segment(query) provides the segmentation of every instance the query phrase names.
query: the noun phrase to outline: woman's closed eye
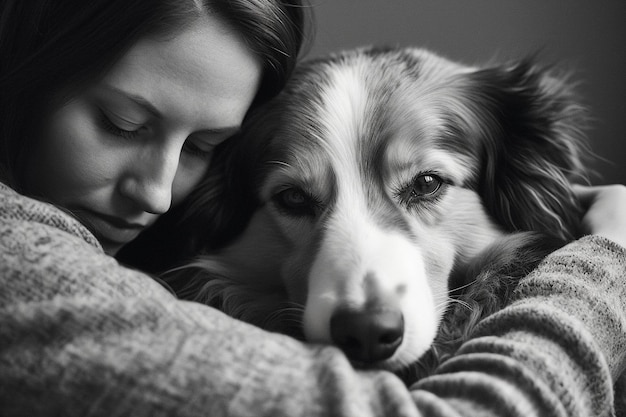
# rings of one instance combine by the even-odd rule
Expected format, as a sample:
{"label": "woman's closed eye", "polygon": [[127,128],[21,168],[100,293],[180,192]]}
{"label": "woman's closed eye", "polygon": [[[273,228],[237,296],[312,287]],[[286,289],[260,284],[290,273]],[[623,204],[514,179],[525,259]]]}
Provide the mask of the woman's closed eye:
{"label": "woman's closed eye", "polygon": [[203,159],[209,159],[213,152],[214,146],[207,145],[203,146],[197,144],[192,141],[187,140],[183,146],[183,150],[192,156],[197,157]]}
{"label": "woman's closed eye", "polygon": [[239,128],[228,128],[226,129],[210,129],[194,133],[187,138],[183,147],[183,151],[194,157],[207,160],[210,159],[216,146],[230,138]]}
{"label": "woman's closed eye", "polygon": [[[231,128],[226,129],[211,129],[209,134],[194,134],[188,137],[183,146],[182,151],[186,154],[194,158],[201,160],[209,160],[213,153],[215,146],[230,137],[237,129]],[[109,133],[127,140],[135,139],[148,129],[147,125],[148,121],[141,123],[134,122],[107,107],[99,106],[98,108],[102,127]]]}
{"label": "woman's closed eye", "polygon": [[[139,133],[142,127],[141,125],[136,125],[129,122],[122,122],[120,120],[116,123],[111,120],[113,117],[107,114],[107,112],[103,110],[100,110],[101,115],[100,120],[101,118],[102,125],[108,132],[126,139],[134,139]],[[136,129],[131,129],[130,126],[136,126]],[[123,124],[124,127],[118,126]]]}
{"label": "woman's closed eye", "polygon": [[[140,133],[142,127],[140,126],[134,130],[130,130],[124,129],[118,126],[112,121],[107,116],[103,111],[102,113],[102,122],[103,126],[108,132],[125,139],[135,139]],[[205,159],[210,157],[213,150],[213,146],[202,146],[190,141],[186,141],[183,147],[183,151],[195,157]]]}

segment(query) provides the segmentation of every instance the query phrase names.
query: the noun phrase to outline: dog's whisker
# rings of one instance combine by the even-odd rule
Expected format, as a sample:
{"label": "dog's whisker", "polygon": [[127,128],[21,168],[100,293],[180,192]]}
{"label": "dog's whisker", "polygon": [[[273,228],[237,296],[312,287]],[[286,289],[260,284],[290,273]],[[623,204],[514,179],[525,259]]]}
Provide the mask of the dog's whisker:
{"label": "dog's whisker", "polygon": [[270,161],[265,162],[269,165],[277,165],[282,166],[287,168],[291,168],[291,165],[288,163],[283,161],[273,160],[271,161]]}
{"label": "dog's whisker", "polygon": [[452,294],[453,293],[458,292],[467,288],[471,286],[477,282],[475,279],[463,285],[448,290],[448,294]]}
{"label": "dog's whisker", "polygon": [[467,309],[471,311],[473,311],[473,307],[467,302],[463,300],[457,299],[450,299],[450,304],[459,304]]}

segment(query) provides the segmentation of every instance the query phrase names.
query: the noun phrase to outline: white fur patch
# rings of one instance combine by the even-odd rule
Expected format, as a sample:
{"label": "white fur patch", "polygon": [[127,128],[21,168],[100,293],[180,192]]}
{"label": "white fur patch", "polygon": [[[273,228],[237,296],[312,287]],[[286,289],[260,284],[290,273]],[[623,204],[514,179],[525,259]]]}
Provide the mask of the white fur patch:
{"label": "white fur patch", "polygon": [[[332,314],[340,307],[359,309],[377,298],[385,298],[401,310],[405,321],[404,344],[411,347],[400,348],[393,362],[409,362],[426,351],[434,339],[439,319],[436,315],[435,298],[432,293],[420,248],[410,236],[396,231],[382,229],[369,213],[366,188],[373,184],[366,184],[359,170],[358,145],[368,120],[368,93],[358,66],[346,68],[337,68],[331,75],[331,87],[322,92],[324,107],[321,119],[327,137],[324,141],[324,147],[335,175],[337,193],[331,216],[325,223],[325,232],[319,244],[320,248],[308,275],[308,293],[303,321],[304,332],[308,340],[331,343],[330,324]],[[444,164],[441,169],[463,171],[449,158],[441,158]]]}

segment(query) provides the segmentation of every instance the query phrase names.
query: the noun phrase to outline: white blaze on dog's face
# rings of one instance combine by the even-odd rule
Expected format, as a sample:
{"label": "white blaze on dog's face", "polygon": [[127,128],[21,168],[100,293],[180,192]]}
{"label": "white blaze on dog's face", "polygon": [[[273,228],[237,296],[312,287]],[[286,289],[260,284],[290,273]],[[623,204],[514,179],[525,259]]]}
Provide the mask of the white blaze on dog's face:
{"label": "white blaze on dog's face", "polygon": [[415,62],[402,62],[412,57],[404,56],[393,62],[373,62],[367,53],[330,63],[283,96],[275,127],[268,127],[271,143],[263,150],[258,171],[262,173],[259,197],[263,205],[255,217],[268,223],[269,238],[280,242],[280,276],[291,300],[304,306],[303,329],[306,340],[339,344],[353,361],[373,366],[397,369],[416,360],[430,347],[448,302],[448,278],[455,265],[475,255],[501,233],[485,213],[478,195],[468,184],[475,182],[480,170],[469,137],[459,137],[459,130],[451,129],[451,119],[469,120],[455,85],[467,69],[434,56],[416,52]]}

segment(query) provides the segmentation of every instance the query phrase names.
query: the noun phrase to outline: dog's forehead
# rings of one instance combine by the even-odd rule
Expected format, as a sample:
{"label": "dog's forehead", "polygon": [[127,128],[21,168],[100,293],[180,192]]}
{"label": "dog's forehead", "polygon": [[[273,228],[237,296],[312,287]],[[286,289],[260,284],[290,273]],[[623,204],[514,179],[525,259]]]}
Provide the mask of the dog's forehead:
{"label": "dog's forehead", "polygon": [[475,175],[476,164],[457,137],[450,119],[450,112],[461,111],[454,90],[468,68],[419,50],[402,50],[398,52],[363,51],[311,64],[300,69],[284,91],[273,103],[260,124],[271,135],[270,142],[264,153],[264,177],[261,188],[261,198],[266,201],[286,188],[299,188],[332,211],[366,212],[382,226],[410,233],[411,228],[403,211],[398,206],[394,193],[404,189],[420,174],[436,173],[450,183],[463,185]]}
{"label": "dog's forehead", "polygon": [[[468,152],[460,147],[451,128],[450,115],[455,111],[463,111],[454,90],[462,83],[463,75],[473,69],[446,60],[425,50],[415,49],[377,50],[355,50],[346,54],[304,65],[296,74],[278,101],[281,121],[274,136],[274,149],[293,169],[293,174],[311,178],[329,175],[346,163],[358,162],[365,173],[386,174],[380,170],[393,169],[403,170],[412,165],[429,169],[445,169],[449,158],[438,158],[446,152],[436,153],[435,149],[462,154]],[[459,167],[452,169],[460,178],[469,176],[469,162],[464,164],[463,158],[456,158]]]}

